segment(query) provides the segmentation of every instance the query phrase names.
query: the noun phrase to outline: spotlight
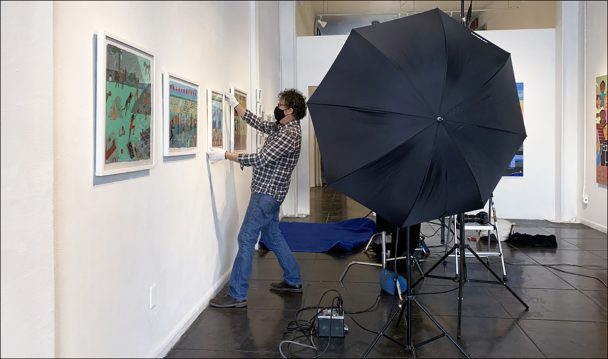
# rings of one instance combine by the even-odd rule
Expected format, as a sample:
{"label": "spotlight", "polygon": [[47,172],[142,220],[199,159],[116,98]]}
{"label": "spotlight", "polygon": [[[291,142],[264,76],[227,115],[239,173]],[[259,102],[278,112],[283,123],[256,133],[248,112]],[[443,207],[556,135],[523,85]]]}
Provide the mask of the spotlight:
{"label": "spotlight", "polygon": [[323,21],[321,16],[317,21],[317,23],[322,27],[320,28],[325,28],[326,24],[327,26],[327,21]]}

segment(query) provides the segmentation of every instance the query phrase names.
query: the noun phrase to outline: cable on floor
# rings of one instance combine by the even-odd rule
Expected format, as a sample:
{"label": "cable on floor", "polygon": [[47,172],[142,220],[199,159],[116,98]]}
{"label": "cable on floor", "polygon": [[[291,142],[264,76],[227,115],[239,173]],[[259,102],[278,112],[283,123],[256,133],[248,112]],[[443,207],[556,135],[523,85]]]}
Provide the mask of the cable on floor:
{"label": "cable on floor", "polygon": [[594,279],[600,282],[604,287],[608,288],[608,284],[598,277],[590,275],[579,273],[567,271],[557,268],[559,266],[568,266],[579,267],[584,269],[595,270],[608,270],[608,268],[602,266],[586,265],[580,265],[563,263],[551,264],[537,264],[523,263],[519,264],[511,263],[505,261],[505,263],[514,266],[539,266],[549,268],[561,272],[578,276]]}
{"label": "cable on floor", "polygon": [[[284,344],[288,345],[287,349],[289,354],[293,354],[290,349],[291,344],[308,349],[316,350],[317,354],[313,359],[321,357],[326,352],[330,345],[331,341],[331,325],[327,344],[324,349],[319,353],[319,349],[314,340],[314,336],[318,334],[315,328],[314,321],[320,311],[326,309],[330,309],[330,323],[333,315],[333,308],[335,308],[338,301],[343,302],[341,294],[337,290],[329,289],[322,294],[316,307],[308,307],[302,308],[296,312],[296,320],[289,323],[284,336],[290,333],[299,332],[303,334],[289,340],[284,340],[279,343],[279,352],[283,358],[287,358],[287,357],[282,348]],[[338,293],[332,300],[331,307],[321,307],[321,303],[326,294],[331,293],[332,292]],[[308,320],[299,319],[299,315],[309,309],[316,309],[314,316]],[[305,344],[294,340],[305,337],[309,339],[311,345]]]}

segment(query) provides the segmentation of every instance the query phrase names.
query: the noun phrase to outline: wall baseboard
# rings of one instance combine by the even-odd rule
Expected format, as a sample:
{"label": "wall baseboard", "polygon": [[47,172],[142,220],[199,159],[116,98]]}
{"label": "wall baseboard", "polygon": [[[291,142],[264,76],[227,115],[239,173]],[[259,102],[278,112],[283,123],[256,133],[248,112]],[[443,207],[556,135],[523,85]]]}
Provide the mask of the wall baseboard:
{"label": "wall baseboard", "polygon": [[166,337],[158,348],[153,351],[149,357],[156,358],[164,358],[196,319],[208,305],[209,301],[219,292],[227,280],[229,273],[230,275],[231,268],[229,268],[216,282],[202,297],[200,301],[196,304],[192,310],[185,315],[182,319]]}
{"label": "wall baseboard", "polygon": [[607,226],[602,225],[592,221],[581,218],[580,221],[582,223],[588,226],[600,231],[604,233],[607,233]]}

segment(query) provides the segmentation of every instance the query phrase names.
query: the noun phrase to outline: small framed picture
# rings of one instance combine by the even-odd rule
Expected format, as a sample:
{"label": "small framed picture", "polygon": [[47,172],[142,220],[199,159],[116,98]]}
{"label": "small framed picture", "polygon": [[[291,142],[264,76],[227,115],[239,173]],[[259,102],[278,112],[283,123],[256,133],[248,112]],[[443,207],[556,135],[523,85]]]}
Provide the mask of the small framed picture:
{"label": "small framed picture", "polygon": [[198,123],[198,118],[199,86],[192,81],[183,78],[168,72],[163,73],[163,86],[164,150],[164,156],[173,156],[188,155],[197,153],[199,148]]}
{"label": "small framed picture", "polygon": [[149,169],[154,166],[154,92],[155,88],[154,73],[154,57],[150,52],[107,33],[99,32],[96,36],[96,104],[95,127],[95,176],[103,176]]}
{"label": "small framed picture", "polygon": [[208,146],[214,148],[223,149],[227,149],[226,140],[227,139],[225,122],[224,101],[224,96],[222,92],[211,89],[207,89],[207,102],[208,136]]}
{"label": "small framed picture", "polygon": [[[232,132],[231,141],[231,151],[236,152],[246,152],[248,147],[247,148],[248,138],[248,126],[244,119],[241,118],[236,111],[235,109],[231,111],[231,128]],[[248,109],[247,102],[247,92],[238,89],[232,88],[231,87],[230,92],[236,97],[237,101],[245,108]]]}

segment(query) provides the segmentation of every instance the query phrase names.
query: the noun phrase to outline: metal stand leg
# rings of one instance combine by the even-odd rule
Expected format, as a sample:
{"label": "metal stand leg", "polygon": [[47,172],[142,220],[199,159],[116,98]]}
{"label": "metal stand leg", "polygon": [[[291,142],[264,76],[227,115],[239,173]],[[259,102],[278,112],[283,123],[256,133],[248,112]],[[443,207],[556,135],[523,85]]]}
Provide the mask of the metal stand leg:
{"label": "metal stand leg", "polygon": [[[396,340],[386,335],[385,332],[399,312],[407,311],[407,323],[406,342],[403,349],[410,351],[416,357],[415,348],[429,343],[444,336],[446,336],[452,343],[466,358],[470,358],[467,354],[437,321],[423,305],[418,302],[412,292],[412,273],[411,264],[408,259],[412,258],[410,254],[410,234],[408,228],[406,232],[406,252],[408,260],[406,267],[406,272],[407,284],[405,301],[407,302],[405,306],[402,306],[403,301],[400,301],[401,311],[396,310],[378,333],[362,357],[366,359],[382,336],[394,341]],[[413,341],[412,314],[412,303],[415,303],[435,325],[442,333],[432,338],[423,341],[415,345]],[[398,288],[398,278],[395,267],[395,280],[396,288]],[[396,248],[399,236],[399,231],[397,230],[395,245]]]}
{"label": "metal stand leg", "polygon": [[[465,236],[464,214],[459,214],[460,218],[460,226],[459,231],[460,237],[452,248],[419,279],[411,287],[413,288],[426,277],[452,280],[457,279],[459,284],[458,291],[458,313],[457,336],[460,340],[461,334],[462,310],[462,305],[464,294],[464,286],[465,282],[470,281],[480,282],[494,284],[502,284],[524,307],[526,311],[530,308],[492,269],[470,246],[465,243]],[[493,275],[496,281],[469,279],[467,278],[466,261],[466,250],[472,253],[475,258]],[[432,275],[430,274],[439,264],[447,259],[452,252],[456,252],[457,264],[457,268],[460,268],[456,278]]]}

